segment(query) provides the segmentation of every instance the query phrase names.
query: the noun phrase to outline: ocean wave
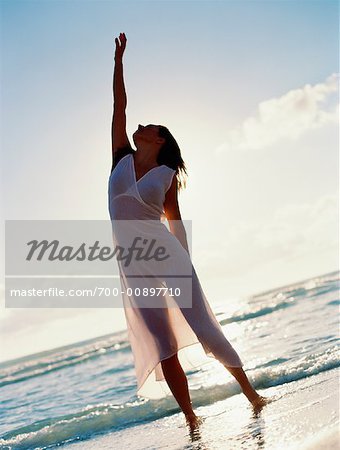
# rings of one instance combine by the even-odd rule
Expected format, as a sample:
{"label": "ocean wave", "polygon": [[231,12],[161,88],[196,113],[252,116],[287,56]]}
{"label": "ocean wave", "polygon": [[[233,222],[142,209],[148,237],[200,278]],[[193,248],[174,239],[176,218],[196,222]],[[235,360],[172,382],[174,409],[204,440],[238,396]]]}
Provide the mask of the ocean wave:
{"label": "ocean wave", "polygon": [[[87,362],[96,358],[121,352],[131,352],[131,347],[125,331],[101,339],[97,338],[94,342],[80,343],[76,346],[58,348],[42,354],[32,355],[36,358],[20,359],[0,368],[0,387],[24,381],[32,378],[46,375],[53,372]],[[271,291],[261,296],[252,297],[258,300],[247,305],[245,310],[229,314],[221,310],[215,314],[221,326],[236,322],[246,321],[270,314],[277,311],[286,309],[296,304],[298,301],[312,299],[322,295],[339,289],[339,278],[333,275],[327,279],[316,278],[304,283],[304,287],[299,285],[290,288]],[[330,306],[339,305],[339,299],[334,299],[326,304]],[[114,373],[117,369],[110,369]]]}
{"label": "ocean wave", "polygon": [[[22,382],[31,378],[47,375],[49,373],[64,369],[107,355],[112,355],[119,352],[131,352],[131,347],[127,337],[120,335],[119,339],[113,336],[90,344],[75,347],[65,350],[65,348],[59,348],[41,356],[38,353],[35,358],[17,362],[1,370],[0,375],[0,387],[16,383]],[[221,326],[234,322],[244,321],[265,315],[281,309],[287,308],[293,305],[295,300],[294,297],[286,298],[280,296],[265,306],[250,306],[250,309],[230,316],[223,312],[219,313],[218,318]]]}
{"label": "ocean wave", "polygon": [[307,298],[316,295],[320,295],[335,290],[339,290],[339,284],[340,272],[336,271],[331,273],[311,278],[291,285],[273,289],[251,296],[252,303],[263,302],[269,299],[282,296],[286,297],[295,297],[296,299],[303,298]]}
{"label": "ocean wave", "polygon": [[[114,405],[106,403],[95,405],[90,405],[78,412],[60,417],[45,419],[7,433],[0,438],[0,445],[2,449],[16,449],[20,450],[36,448],[46,449],[69,442],[88,439],[96,435],[136,425],[143,422],[149,422],[180,411],[171,396],[164,399],[156,400],[137,399],[120,405]],[[340,365],[336,345],[326,351],[305,356],[289,362],[284,359],[275,361],[255,368],[252,375],[254,388],[262,389],[280,385],[315,375],[319,373],[339,367]],[[196,407],[215,403],[240,392],[240,386],[233,380],[231,383],[211,386],[202,386],[191,390],[191,397]]]}
{"label": "ocean wave", "polygon": [[227,318],[220,320],[219,321],[222,326],[231,323],[235,322],[244,321],[265,315],[270,314],[278,310],[285,309],[294,305],[295,304],[295,300],[294,296],[284,300],[275,301],[268,305],[262,306],[253,306],[247,311],[233,315]]}
{"label": "ocean wave", "polygon": [[72,348],[68,351],[58,348],[58,352],[50,353],[49,355],[18,363],[3,369],[0,375],[0,387],[10,384],[21,382],[28,379],[44,375],[98,358],[105,355],[121,352],[131,351],[130,343],[126,340],[118,340],[111,338],[109,341],[101,342],[83,347]]}
{"label": "ocean wave", "polygon": [[[85,345],[81,345],[65,350],[65,348],[59,348],[49,352],[39,357],[38,353],[35,358],[17,362],[4,368],[0,371],[0,387],[24,381],[28,379],[44,375],[98,358],[104,355],[112,355],[119,352],[131,352],[131,347],[126,335],[121,333],[117,336],[111,336],[101,340]],[[250,320],[281,310],[286,309],[296,304],[301,296],[306,299],[306,288],[299,288],[276,292],[261,302],[247,305],[245,310],[230,315],[222,311],[215,313],[221,326],[232,323]],[[336,289],[334,285],[326,287],[320,282],[319,287],[310,283],[309,297],[314,297]],[[328,303],[330,305],[338,305],[340,300],[334,300]],[[116,369],[111,369],[114,373]]]}
{"label": "ocean wave", "polygon": [[327,305],[336,306],[340,305],[340,300],[336,299],[338,300],[333,300],[328,302]]}

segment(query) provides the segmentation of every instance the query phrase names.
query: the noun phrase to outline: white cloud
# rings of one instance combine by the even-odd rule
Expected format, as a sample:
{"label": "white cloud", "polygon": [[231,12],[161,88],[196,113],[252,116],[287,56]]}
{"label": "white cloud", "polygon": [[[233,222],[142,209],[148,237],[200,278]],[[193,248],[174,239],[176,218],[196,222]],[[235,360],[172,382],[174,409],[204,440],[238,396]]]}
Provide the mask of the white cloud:
{"label": "white cloud", "polygon": [[255,150],[269,146],[284,138],[295,140],[308,131],[313,129],[318,128],[330,123],[338,123],[339,111],[339,105],[334,105],[334,95],[338,90],[338,74],[332,74],[322,83],[313,85],[307,84],[301,88],[292,90],[278,98],[274,98],[261,102],[258,106],[258,110],[256,116],[247,118],[240,126],[232,130],[228,133],[226,141],[215,150],[216,153],[222,153],[229,150]]}
{"label": "white cloud", "polygon": [[[301,205],[288,205],[276,211],[270,220],[266,217],[262,223],[238,223],[232,228],[225,229],[223,234],[219,233],[210,240],[206,239],[195,252],[195,259],[200,262],[201,269],[207,272],[212,271],[215,277],[230,277],[244,274],[245,281],[247,277],[246,273],[255,267],[259,268],[277,260],[285,263],[289,269],[298,261],[303,261],[306,267],[324,257],[321,255],[332,255],[332,261],[336,261],[339,245],[338,229],[339,225],[338,195],[328,195],[320,198],[314,203],[310,204],[305,203]],[[320,271],[324,270],[320,266]]]}

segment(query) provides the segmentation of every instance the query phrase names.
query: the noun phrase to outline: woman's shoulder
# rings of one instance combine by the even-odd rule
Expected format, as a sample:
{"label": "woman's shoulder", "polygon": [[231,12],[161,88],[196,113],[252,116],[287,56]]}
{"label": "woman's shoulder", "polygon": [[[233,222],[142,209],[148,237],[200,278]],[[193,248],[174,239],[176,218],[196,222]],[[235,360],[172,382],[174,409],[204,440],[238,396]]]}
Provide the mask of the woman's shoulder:
{"label": "woman's shoulder", "polygon": [[111,170],[111,173],[117,165],[120,160],[124,157],[130,154],[133,155],[135,151],[130,145],[126,145],[128,146],[122,147],[116,150],[113,156],[113,162]]}
{"label": "woman's shoulder", "polygon": [[170,173],[175,172],[177,171],[173,169],[172,168],[165,164],[161,165],[166,168]]}

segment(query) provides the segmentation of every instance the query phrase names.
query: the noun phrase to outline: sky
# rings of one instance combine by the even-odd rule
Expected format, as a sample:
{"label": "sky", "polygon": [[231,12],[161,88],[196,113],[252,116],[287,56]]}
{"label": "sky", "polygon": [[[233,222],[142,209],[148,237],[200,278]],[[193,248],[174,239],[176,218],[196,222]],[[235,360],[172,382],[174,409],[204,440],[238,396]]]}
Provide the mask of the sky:
{"label": "sky", "polygon": [[[179,143],[188,171],[187,188],[178,195],[182,218],[192,222],[192,259],[208,301],[213,305],[223,301],[236,309],[247,296],[338,269],[339,132],[338,61],[338,2],[333,0],[231,1],[31,1],[1,0],[1,119],[2,249],[5,243],[4,220],[108,220],[107,184],[111,166],[112,76],[115,37],[125,31],[128,41],[123,65],[128,100],[127,123],[129,139],[139,124],[159,123],[168,127]],[[3,257],[0,268],[2,281],[0,328],[3,347],[0,360],[5,360],[116,331],[125,328],[124,311],[117,309],[17,309],[4,307],[4,261]]]}

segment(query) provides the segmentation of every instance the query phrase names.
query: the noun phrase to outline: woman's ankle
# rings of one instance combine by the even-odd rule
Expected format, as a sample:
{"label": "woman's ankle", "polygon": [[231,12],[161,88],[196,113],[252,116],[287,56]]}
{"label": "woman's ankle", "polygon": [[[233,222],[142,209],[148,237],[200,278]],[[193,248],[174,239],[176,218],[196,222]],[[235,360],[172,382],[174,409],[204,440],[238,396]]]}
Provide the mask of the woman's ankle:
{"label": "woman's ankle", "polygon": [[245,395],[250,402],[252,402],[257,399],[261,397],[255,390],[248,392],[244,392]]}

